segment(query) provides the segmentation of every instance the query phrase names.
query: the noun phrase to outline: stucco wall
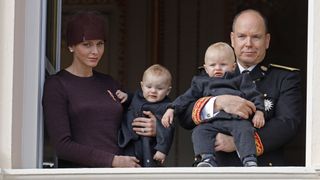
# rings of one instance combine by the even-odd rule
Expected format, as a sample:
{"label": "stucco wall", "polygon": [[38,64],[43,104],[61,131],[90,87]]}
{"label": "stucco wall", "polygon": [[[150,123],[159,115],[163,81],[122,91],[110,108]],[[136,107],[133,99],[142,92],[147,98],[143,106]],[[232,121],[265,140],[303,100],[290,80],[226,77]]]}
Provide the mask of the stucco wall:
{"label": "stucco wall", "polygon": [[12,146],[11,148],[12,138],[12,111],[13,77],[13,60],[14,52],[13,54],[14,34],[14,5],[15,1],[9,0],[0,0],[0,21],[1,25],[0,32],[0,86],[0,168],[11,168],[11,160],[12,154],[11,155]]}

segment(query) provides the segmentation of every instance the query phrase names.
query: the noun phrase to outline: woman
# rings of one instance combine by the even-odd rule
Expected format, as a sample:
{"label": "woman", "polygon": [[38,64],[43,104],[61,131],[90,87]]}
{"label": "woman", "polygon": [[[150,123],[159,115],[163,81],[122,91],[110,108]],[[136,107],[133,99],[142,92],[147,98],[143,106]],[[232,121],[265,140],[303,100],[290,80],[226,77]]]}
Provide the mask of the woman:
{"label": "woman", "polygon": [[[76,14],[69,22],[67,28],[67,42],[69,50],[73,55],[73,60],[71,65],[46,80],[44,88],[43,103],[44,115],[49,137],[54,146],[59,161],[58,167],[139,167],[139,162],[135,157],[127,156],[121,156],[121,150],[118,146],[117,137],[122,117],[123,110],[119,99],[117,98],[116,93],[120,88],[118,83],[110,76],[94,71],[93,68],[97,66],[104,52],[105,32],[105,23],[102,17],[95,13],[90,12]],[[155,136],[155,118],[149,111],[145,114],[150,118],[138,118],[133,122],[134,129],[139,135],[150,136]]]}

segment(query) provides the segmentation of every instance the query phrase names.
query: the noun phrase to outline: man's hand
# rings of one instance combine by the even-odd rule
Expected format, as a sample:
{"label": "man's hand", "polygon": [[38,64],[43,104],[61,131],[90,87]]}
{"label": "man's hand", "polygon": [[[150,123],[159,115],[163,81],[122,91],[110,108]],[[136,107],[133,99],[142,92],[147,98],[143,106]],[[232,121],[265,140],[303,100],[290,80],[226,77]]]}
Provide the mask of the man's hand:
{"label": "man's hand", "polygon": [[215,151],[232,152],[234,152],[236,149],[233,137],[231,136],[226,135],[221,133],[219,133],[216,135],[215,142]]}
{"label": "man's hand", "polygon": [[143,113],[147,116],[145,117],[139,117],[134,119],[132,124],[133,128],[133,132],[134,131],[139,135],[153,137],[157,136],[156,135],[156,117],[151,113],[153,112],[147,111],[143,111]]}
{"label": "man's hand", "polygon": [[230,95],[219,95],[221,96],[217,96],[215,101],[214,108],[215,111],[223,110],[228,113],[239,116],[244,119],[248,119],[251,114],[253,114],[256,110],[256,109],[255,105],[251,102],[245,99],[238,96]]}

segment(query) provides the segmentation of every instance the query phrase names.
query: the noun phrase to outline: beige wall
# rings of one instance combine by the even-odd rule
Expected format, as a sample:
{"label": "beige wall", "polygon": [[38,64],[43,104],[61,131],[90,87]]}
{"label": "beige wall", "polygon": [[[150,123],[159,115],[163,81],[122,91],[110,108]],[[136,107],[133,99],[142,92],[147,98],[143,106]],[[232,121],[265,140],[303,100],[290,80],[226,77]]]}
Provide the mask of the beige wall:
{"label": "beige wall", "polygon": [[14,23],[15,21],[14,42],[14,62],[13,67],[14,71],[13,84],[13,97],[12,101],[13,103],[12,108],[13,106],[12,123],[12,150],[13,148],[12,155],[12,168],[19,168],[21,164],[21,148],[22,150],[21,141],[21,133],[23,114],[23,106],[22,99],[23,101],[24,81],[23,75],[24,73],[24,56],[23,52],[24,52],[25,37],[24,31],[25,33],[24,20],[24,13],[25,5],[24,1],[15,1],[15,17]]}
{"label": "beige wall", "polygon": [[46,17],[41,15],[42,2],[46,2],[39,0],[0,0],[0,21],[1,25],[0,32],[0,121],[0,168],[35,168],[38,160],[38,143],[41,142],[41,135],[38,127],[42,125],[38,120],[40,115],[40,86],[42,88],[40,70],[42,49],[40,44],[45,42],[41,38],[41,19]]}
{"label": "beige wall", "polygon": [[14,7],[15,1],[9,0],[1,0],[0,3],[0,39],[1,39],[0,44],[0,167],[5,168],[11,168],[12,162],[11,163],[12,155],[12,149],[11,145],[12,141],[12,109],[13,87],[13,60],[14,52],[13,54],[14,38]]}

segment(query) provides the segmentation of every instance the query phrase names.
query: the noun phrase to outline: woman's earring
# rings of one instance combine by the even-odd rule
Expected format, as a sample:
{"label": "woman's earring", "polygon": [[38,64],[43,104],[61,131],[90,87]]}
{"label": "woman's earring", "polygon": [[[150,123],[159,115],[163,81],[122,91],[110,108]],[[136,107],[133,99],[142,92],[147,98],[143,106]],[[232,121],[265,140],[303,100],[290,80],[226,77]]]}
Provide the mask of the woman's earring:
{"label": "woman's earring", "polygon": [[69,48],[69,51],[71,52],[75,51],[71,48]]}

